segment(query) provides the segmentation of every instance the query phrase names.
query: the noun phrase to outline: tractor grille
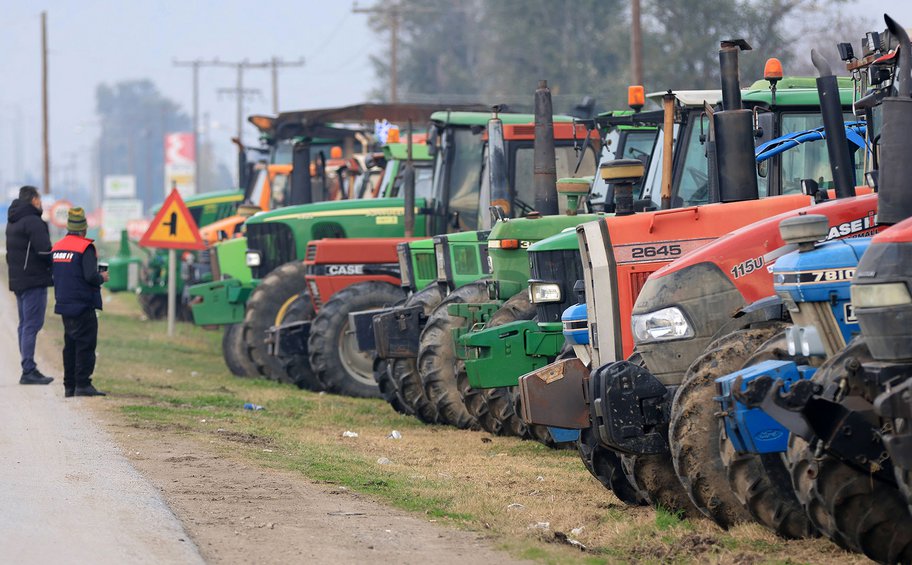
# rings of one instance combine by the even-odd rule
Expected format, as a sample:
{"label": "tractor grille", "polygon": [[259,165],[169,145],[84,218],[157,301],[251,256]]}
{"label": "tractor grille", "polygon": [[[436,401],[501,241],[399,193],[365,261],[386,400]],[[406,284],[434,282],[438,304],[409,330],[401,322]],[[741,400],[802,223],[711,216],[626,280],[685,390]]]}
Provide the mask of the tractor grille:
{"label": "tractor grille", "polygon": [[247,226],[247,237],[248,249],[260,251],[261,261],[259,267],[252,268],[252,274],[254,278],[262,279],[273,270],[282,265],[296,259],[296,250],[293,232],[287,225],[279,223],[260,223]]}
{"label": "tractor grille", "polygon": [[635,302],[648,278],[654,271],[650,271],[646,272],[634,272],[630,274],[630,291],[631,300]]}
{"label": "tractor grille", "polygon": [[576,281],[583,278],[583,269],[579,252],[575,250],[563,250],[559,251],[552,251],[530,252],[531,272],[532,279],[554,282],[560,283],[562,300],[560,303],[545,303],[537,305],[538,322],[553,322],[560,321],[561,315],[566,308],[578,301],[573,289]]}
{"label": "tractor grille", "polygon": [[434,280],[437,273],[435,255],[434,253],[415,253],[415,264],[417,272],[416,279],[423,280]]}
{"label": "tractor grille", "polygon": [[317,246],[312,243],[307,245],[305,256],[305,261],[311,261],[315,260],[317,252]]}

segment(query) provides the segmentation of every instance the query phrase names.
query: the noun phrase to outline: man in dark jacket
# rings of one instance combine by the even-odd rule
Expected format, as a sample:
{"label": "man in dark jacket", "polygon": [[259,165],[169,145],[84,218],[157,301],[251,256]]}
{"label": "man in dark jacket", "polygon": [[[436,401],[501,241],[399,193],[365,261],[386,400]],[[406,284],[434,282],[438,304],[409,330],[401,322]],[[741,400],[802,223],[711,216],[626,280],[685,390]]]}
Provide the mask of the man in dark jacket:
{"label": "man in dark jacket", "polygon": [[71,208],[68,213],[67,235],[53,246],[52,255],[56,306],[54,312],[62,316],[65,334],[63,356],[65,397],[82,396],[106,396],[92,385],[91,379],[95,366],[98,323],[95,310],[102,310],[101,285],[108,280],[108,272],[99,272],[96,252],[92,240],[86,238],[87,224],[83,208]]}
{"label": "man in dark jacket", "polygon": [[16,295],[19,316],[18,337],[22,371],[20,384],[48,384],[54,379],[41,374],[34,359],[37,335],[43,326],[47,301],[47,288],[53,284],[51,272],[50,241],[48,227],[41,219],[42,209],[41,199],[37,189],[31,186],[24,186],[20,189],[19,198],[9,206],[6,233],[6,256],[9,274],[9,287]]}

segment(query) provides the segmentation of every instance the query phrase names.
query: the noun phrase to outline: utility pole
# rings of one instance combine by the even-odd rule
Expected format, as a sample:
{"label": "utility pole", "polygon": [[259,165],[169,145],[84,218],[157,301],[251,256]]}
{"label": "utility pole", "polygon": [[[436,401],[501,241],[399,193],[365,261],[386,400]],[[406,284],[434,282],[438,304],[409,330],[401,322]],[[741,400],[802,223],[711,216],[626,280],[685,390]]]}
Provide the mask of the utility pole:
{"label": "utility pole", "polygon": [[243,83],[243,73],[244,69],[247,65],[246,61],[239,63],[229,64],[235,67],[237,72],[236,85],[234,88],[219,88],[217,93],[235,96],[237,101],[236,110],[236,125],[237,131],[236,136],[238,141],[242,143],[244,104],[244,98],[248,95],[258,95],[262,92],[258,89],[252,89],[244,88]]}
{"label": "utility pole", "polygon": [[390,103],[398,103],[398,97],[397,88],[398,82],[398,40],[401,12],[401,5],[398,3],[393,3],[383,6],[375,6],[367,8],[361,8],[355,3],[352,8],[352,13],[363,14],[377,14],[386,19],[390,29]]}
{"label": "utility pole", "polygon": [[194,176],[198,191],[200,186],[199,171],[200,171],[199,164],[199,68],[206,67],[220,66],[218,59],[207,61],[199,59],[185,61],[173,60],[172,65],[179,67],[190,67],[192,70],[192,80],[193,84],[192,89],[193,95],[192,106],[192,114],[194,141],[194,153],[195,157],[194,166]]}
{"label": "utility pole", "polygon": [[640,0],[631,0],[631,14],[632,18],[631,39],[631,57],[632,85],[643,85],[642,50],[641,25],[641,21]]}
{"label": "utility pole", "polygon": [[272,107],[274,115],[279,113],[279,107],[278,70],[283,67],[299,67],[304,65],[305,61],[303,57],[298,59],[297,61],[286,62],[277,57],[273,56],[269,64],[271,68],[272,94]]}
{"label": "utility pole", "polygon": [[42,140],[43,162],[43,194],[49,194],[51,185],[50,172],[49,141],[49,121],[48,98],[48,60],[47,37],[47,13],[43,11],[41,14],[41,50],[42,72]]}

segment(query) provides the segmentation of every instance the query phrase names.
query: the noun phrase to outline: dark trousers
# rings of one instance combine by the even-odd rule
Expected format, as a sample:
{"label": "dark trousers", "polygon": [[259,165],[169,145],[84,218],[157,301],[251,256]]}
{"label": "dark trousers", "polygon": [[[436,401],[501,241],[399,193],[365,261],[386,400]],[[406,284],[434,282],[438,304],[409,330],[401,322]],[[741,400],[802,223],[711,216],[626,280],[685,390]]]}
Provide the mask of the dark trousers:
{"label": "dark trousers", "polygon": [[21,360],[22,373],[30,373],[36,369],[36,363],[34,359],[37,335],[42,328],[44,323],[47,300],[47,287],[38,287],[16,292],[19,321],[18,330],[18,341]]}
{"label": "dark trousers", "polygon": [[64,334],[63,362],[64,368],[64,387],[71,390],[77,387],[84,387],[91,385],[91,377],[94,371],[96,360],[95,350],[97,343],[97,333],[98,327],[96,314],[94,309],[90,308],[83,313],[74,317],[63,316]]}

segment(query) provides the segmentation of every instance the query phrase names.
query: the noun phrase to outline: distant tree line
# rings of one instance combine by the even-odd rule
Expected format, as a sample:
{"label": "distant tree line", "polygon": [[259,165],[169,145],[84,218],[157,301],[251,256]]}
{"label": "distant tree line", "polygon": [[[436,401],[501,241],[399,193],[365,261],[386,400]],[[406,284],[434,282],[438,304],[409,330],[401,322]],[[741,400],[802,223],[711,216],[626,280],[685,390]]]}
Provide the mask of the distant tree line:
{"label": "distant tree line", "polygon": [[[529,101],[538,79],[548,79],[557,104],[565,107],[584,95],[595,96],[602,108],[626,104],[626,87],[630,82],[630,1],[624,0],[399,0],[400,12],[398,91],[401,100],[494,103],[514,100]],[[762,78],[765,59],[774,56],[782,60],[786,74],[810,73],[809,48],[815,45],[837,63],[835,42],[844,38],[840,33],[862,33],[869,22],[848,20],[841,9],[848,0],[641,0],[644,84],[647,90],[719,88],[717,51],[720,39],[745,38],[754,50],[742,58],[741,77],[745,85]],[[373,56],[377,87],[372,94],[376,99],[389,99],[389,51]],[[388,37],[390,20],[378,15],[371,22],[372,29],[384,40]]]}

